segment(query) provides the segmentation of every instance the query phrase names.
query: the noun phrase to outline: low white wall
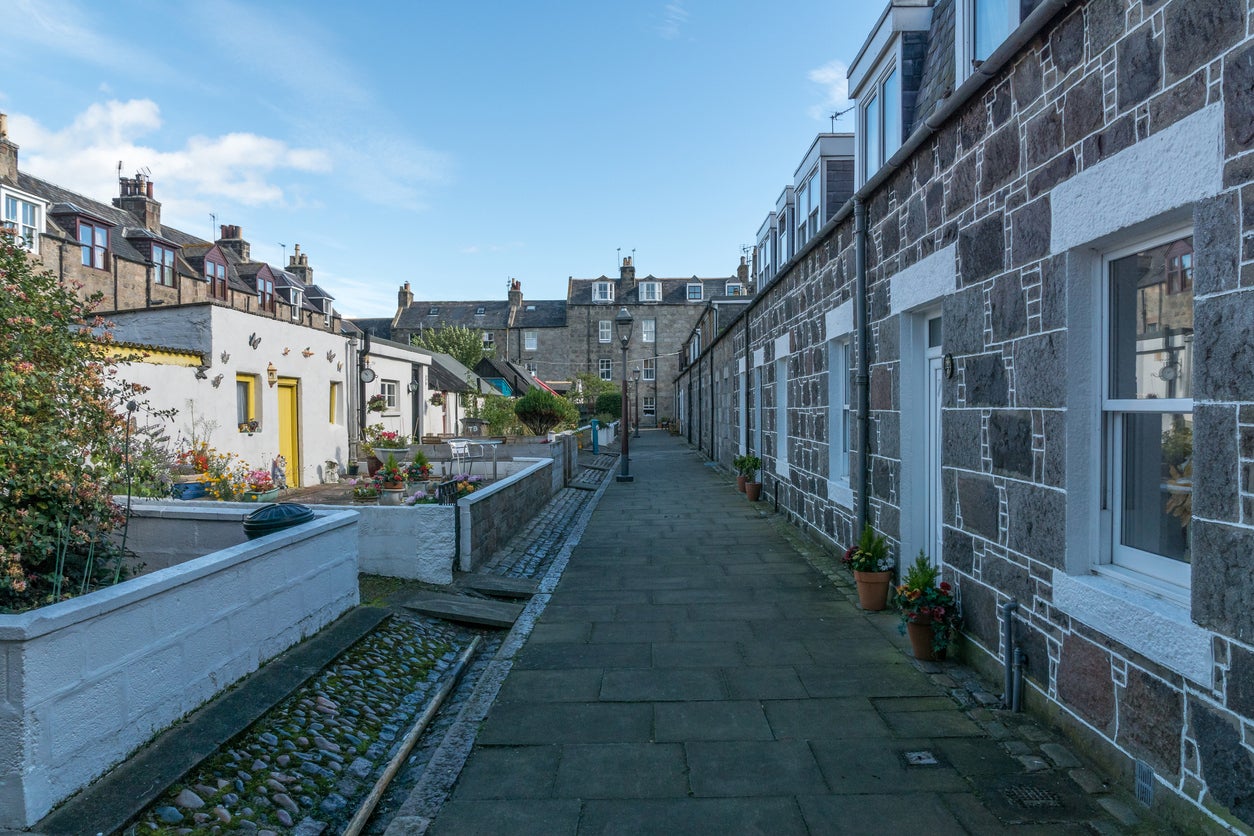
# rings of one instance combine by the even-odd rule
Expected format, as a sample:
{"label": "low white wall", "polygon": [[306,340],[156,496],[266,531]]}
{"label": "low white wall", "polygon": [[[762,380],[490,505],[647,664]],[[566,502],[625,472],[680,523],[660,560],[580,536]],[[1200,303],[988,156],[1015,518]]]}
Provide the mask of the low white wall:
{"label": "low white wall", "polygon": [[[313,522],[187,561],[78,598],[17,615],[0,615],[0,827],[21,828],[34,824],[58,802],[93,780],[160,731],[269,659],[328,624],[358,602],[357,516],[337,509],[321,509]],[[137,508],[132,537],[141,541],[145,515],[165,525],[175,514],[194,527],[198,518],[218,528],[223,511],[242,518],[248,507],[200,509],[181,502],[173,508]]]}
{"label": "low white wall", "polygon": [[361,517],[358,529],[359,568],[360,572],[422,581],[434,584],[446,585],[452,583],[452,568],[456,553],[455,506],[417,505],[410,507],[351,506],[318,506],[331,509],[356,511]]}

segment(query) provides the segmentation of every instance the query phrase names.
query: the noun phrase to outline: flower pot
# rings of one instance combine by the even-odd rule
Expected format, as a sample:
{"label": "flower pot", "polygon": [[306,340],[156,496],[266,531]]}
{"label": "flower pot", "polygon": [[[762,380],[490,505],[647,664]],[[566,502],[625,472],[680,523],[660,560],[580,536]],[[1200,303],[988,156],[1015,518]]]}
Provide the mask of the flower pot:
{"label": "flower pot", "polygon": [[373,497],[353,497],[353,505],[378,505],[378,496]]}
{"label": "flower pot", "polygon": [[191,500],[205,497],[207,489],[206,483],[202,481],[194,481],[196,482],[177,483],[171,486],[171,495],[175,498],[182,500]]}
{"label": "flower pot", "polygon": [[933,650],[933,636],[932,621],[930,616],[919,616],[917,621],[910,621],[906,623],[907,633],[911,642],[913,653],[916,659],[927,661],[935,661],[939,658],[943,658],[944,653],[938,654]]}
{"label": "flower pot", "polygon": [[759,501],[762,490],[762,482],[752,482],[746,481],[745,488],[746,495],[749,501],[754,502]]}
{"label": "flower pot", "polygon": [[379,502],[380,506],[401,506],[404,493],[404,488],[392,488],[384,487],[381,491]]}
{"label": "flower pot", "polygon": [[736,478],[736,482],[738,491],[742,492],[746,492],[747,477],[743,474],[739,474]]}
{"label": "flower pot", "polygon": [[411,452],[409,446],[399,447],[381,447],[375,444],[375,457],[379,459],[381,463],[386,463],[390,454],[398,464],[404,464],[411,460]]}
{"label": "flower pot", "polygon": [[868,611],[882,611],[886,606],[888,590],[891,582],[892,571],[870,572],[853,570],[861,609]]}
{"label": "flower pot", "polygon": [[187,484],[201,482],[205,480],[205,474],[195,473],[197,474],[177,474],[172,477],[173,484]]}
{"label": "flower pot", "polygon": [[277,487],[270,490],[261,492],[255,491],[244,491],[241,495],[241,501],[250,502],[272,502],[278,497],[279,491]]}

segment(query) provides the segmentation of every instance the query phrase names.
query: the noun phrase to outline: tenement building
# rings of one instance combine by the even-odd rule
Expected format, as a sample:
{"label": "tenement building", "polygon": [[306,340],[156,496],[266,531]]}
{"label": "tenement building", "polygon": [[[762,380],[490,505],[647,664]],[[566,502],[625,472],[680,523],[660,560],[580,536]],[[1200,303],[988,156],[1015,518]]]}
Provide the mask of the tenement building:
{"label": "tenement building", "polygon": [[674,383],[685,433],[693,443],[725,464],[744,450],[762,457],[765,493],[798,524],[844,548],[867,523],[890,539],[900,566],[924,551],[959,589],[967,659],[998,677],[1016,647],[1024,654],[1027,705],[1060,718],[1070,732],[1190,831],[1200,820],[1254,828],[1254,339],[1254,9],[1244,0],[899,0],[890,5],[849,68],[850,92],[856,101],[855,192],[809,239],[771,269],[749,305],[698,351]]}

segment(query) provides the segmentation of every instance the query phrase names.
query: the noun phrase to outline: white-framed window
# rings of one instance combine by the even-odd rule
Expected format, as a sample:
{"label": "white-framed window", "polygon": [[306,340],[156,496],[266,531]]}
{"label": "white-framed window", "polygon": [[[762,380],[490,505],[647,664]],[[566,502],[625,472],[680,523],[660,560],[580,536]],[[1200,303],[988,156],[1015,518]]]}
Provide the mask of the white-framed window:
{"label": "white-framed window", "polygon": [[829,481],[848,483],[852,428],[852,415],[849,384],[852,355],[852,345],[848,335],[828,342],[828,389],[829,397],[828,420],[829,455]]}
{"label": "white-framed window", "polygon": [[158,285],[169,287],[175,287],[175,274],[174,270],[175,258],[175,253],[173,249],[160,245],[154,244],[152,248],[152,258],[154,273],[154,282]]}
{"label": "white-framed window", "polygon": [[641,410],[643,415],[649,417],[654,417],[656,413],[656,400],[655,396],[645,395],[641,397]]}
{"label": "white-framed window", "polygon": [[796,243],[799,248],[818,231],[820,224],[820,211],[822,199],[819,170],[816,166],[796,193]]}
{"label": "white-framed window", "polygon": [[493,331],[482,331],[482,346],[485,351],[490,351],[494,349],[495,344]]}
{"label": "white-framed window", "polygon": [[601,343],[608,343],[612,342],[612,320],[600,320],[598,323],[598,341]]}
{"label": "white-framed window", "polygon": [[398,411],[399,407],[398,402],[399,382],[394,380],[381,380],[380,385],[380,394],[384,397],[385,405],[385,411],[390,412]]}
{"label": "white-framed window", "polygon": [[729,282],[726,283],[725,290],[725,294],[731,296],[738,296],[744,294],[744,287],[742,283],[738,282]]}
{"label": "white-framed window", "polygon": [[753,391],[754,395],[753,410],[753,442],[752,451],[761,456],[763,448],[763,375],[761,366],[754,366],[753,371]]}
{"label": "white-framed window", "polygon": [[785,211],[781,213],[776,233],[775,265],[777,269],[787,261],[791,256],[791,251],[788,240],[788,226]]}
{"label": "white-framed window", "polygon": [[661,283],[654,281],[647,281],[639,283],[639,298],[641,302],[660,302],[662,297],[661,290]]}
{"label": "white-framed window", "polygon": [[299,321],[301,317],[302,297],[302,291],[297,288],[289,288],[291,312],[291,319],[294,321]]}
{"label": "white-framed window", "polygon": [[40,205],[11,194],[5,193],[3,204],[3,214],[0,218],[0,224],[9,229],[13,233],[16,245],[29,251],[37,252],[38,236],[43,230],[41,219],[43,215]]}
{"label": "white-framed window", "polygon": [[530,351],[534,351],[538,349],[538,330],[524,330],[524,350]]}
{"label": "white-framed window", "polygon": [[902,140],[902,109],[900,76],[894,55],[887,67],[867,88],[865,102],[860,110],[860,120],[861,144],[859,149],[862,161],[862,182],[869,180],[898,148]]}
{"label": "white-framed window", "polygon": [[787,356],[775,360],[775,390],[776,472],[781,475],[788,475],[788,443],[789,439],[788,426],[788,359]]}
{"label": "white-framed window", "polygon": [[594,283],[593,292],[593,301],[596,303],[604,303],[613,302],[615,297],[613,281],[598,281]]}
{"label": "white-framed window", "polygon": [[534,375],[538,373],[538,365],[534,362],[526,362],[525,365],[525,370]]}
{"label": "white-framed window", "polygon": [[960,83],[971,75],[975,68],[989,57],[1020,25],[1020,0],[959,0],[956,4],[955,31],[956,82]]}
{"label": "white-framed window", "polygon": [[606,358],[601,358],[599,361],[599,375],[600,379],[608,381],[613,379],[613,360]]}
{"label": "white-framed window", "polygon": [[689,344],[689,349],[688,356],[689,362],[694,362],[699,358],[701,351],[701,335],[698,330],[693,336]]}
{"label": "white-framed window", "polygon": [[642,380],[647,381],[652,381],[656,380],[656,358],[645,358],[642,362]]}
{"label": "white-framed window", "polygon": [[642,329],[642,341],[645,343],[652,343],[656,342],[656,319],[651,318],[641,319]]}
{"label": "white-framed window", "polygon": [[688,301],[702,301],[703,297],[703,286],[699,283],[694,282],[687,285],[687,297]]}
{"label": "white-framed window", "polygon": [[1177,588],[1190,586],[1189,526],[1191,522],[1193,471],[1192,452],[1193,240],[1190,232],[1182,231],[1107,254],[1103,261],[1105,296],[1104,370],[1102,407],[1106,496],[1105,511],[1109,516],[1111,537],[1108,561],[1110,565]]}

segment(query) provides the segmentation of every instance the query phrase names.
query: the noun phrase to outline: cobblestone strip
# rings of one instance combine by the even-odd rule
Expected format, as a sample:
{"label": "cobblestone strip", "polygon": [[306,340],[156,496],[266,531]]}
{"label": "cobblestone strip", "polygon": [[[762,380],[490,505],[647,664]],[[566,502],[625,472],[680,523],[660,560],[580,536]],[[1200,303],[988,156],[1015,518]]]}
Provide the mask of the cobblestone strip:
{"label": "cobblestone strip", "polygon": [[[546,547],[511,543],[506,552],[517,556],[512,564],[504,553],[490,564],[497,573],[534,578],[542,561],[546,566],[539,586],[540,592],[532,597],[493,659],[483,669],[470,693],[406,799],[384,831],[384,836],[422,836],[448,797],[473,746],[478,730],[512,667],[514,656],[523,645],[544,609],[609,482],[608,477],[593,494],[575,489],[566,489],[559,493],[516,540],[528,534],[536,536],[537,527],[544,533],[536,538]],[[512,575],[521,566],[534,567],[531,575]]]}

